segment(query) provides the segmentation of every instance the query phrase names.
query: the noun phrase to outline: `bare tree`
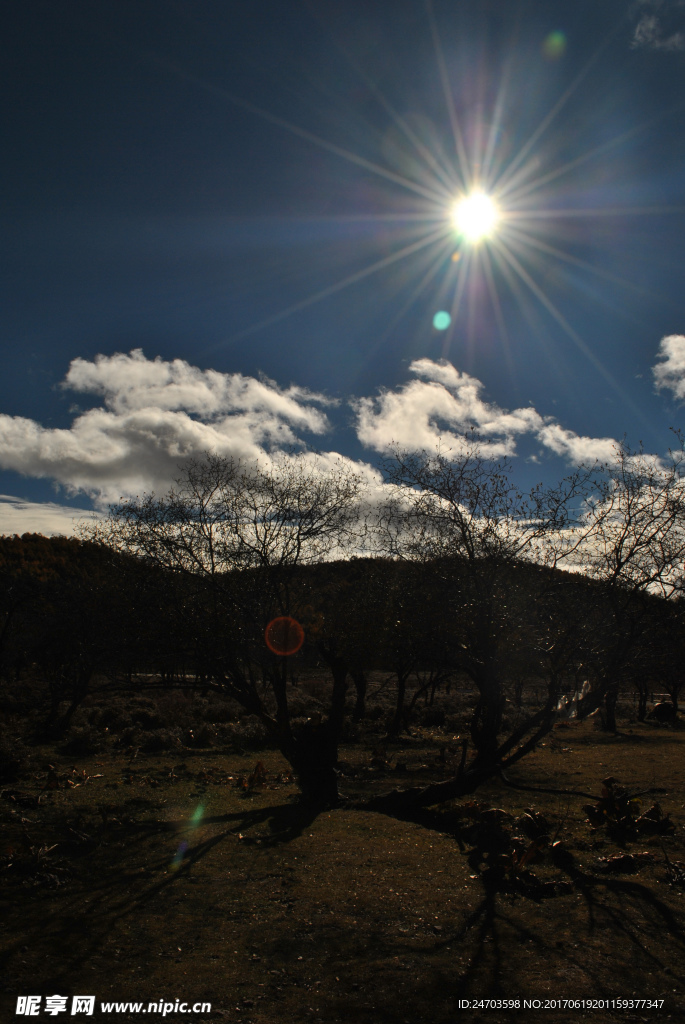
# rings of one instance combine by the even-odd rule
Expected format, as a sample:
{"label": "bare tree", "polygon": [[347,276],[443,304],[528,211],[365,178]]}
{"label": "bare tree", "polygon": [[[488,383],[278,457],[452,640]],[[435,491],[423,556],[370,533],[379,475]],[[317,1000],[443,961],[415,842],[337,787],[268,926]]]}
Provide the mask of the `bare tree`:
{"label": "bare tree", "polygon": [[[332,802],[337,798],[335,766],[347,672],[334,671],[334,690],[329,716],[316,727],[295,733],[289,709],[286,659],[268,651],[263,640],[265,627],[273,617],[297,614],[292,585],[299,567],[343,554],[358,533],[362,490],[362,479],[341,461],[332,465],[309,453],[281,456],[267,464],[247,464],[212,454],[190,463],[174,489],[161,498],[149,495],[113,506],[105,523],[90,530],[92,536],[111,547],[130,552],[167,571],[178,583],[173,596],[178,602],[181,628],[191,633],[208,682],[260,718],[298,774],[304,797],[315,802]],[[274,710],[257,684],[266,676],[276,701]]]}
{"label": "bare tree", "polygon": [[553,724],[556,701],[552,692],[539,714],[527,717],[507,737],[501,738],[507,669],[514,643],[531,645],[529,604],[541,584],[536,563],[544,558],[555,562],[555,549],[547,544],[548,538],[570,529],[569,502],[582,492],[588,473],[579,473],[554,490],[535,488],[525,496],[508,482],[507,464],[490,460],[485,446],[472,436],[459,454],[440,450],[434,455],[396,451],[385,463],[386,476],[394,491],[391,498],[380,510],[375,533],[376,542],[392,557],[420,562],[430,576],[442,610],[434,629],[442,629],[442,642],[450,646],[452,667],[467,673],[475,684],[479,695],[471,718],[470,734],[477,753],[457,778],[425,791],[394,795],[395,802],[426,804],[473,791],[482,781],[526,754]]}
{"label": "bare tree", "polygon": [[683,588],[685,563],[685,451],[682,444],[664,460],[645,453],[642,447],[634,452],[625,441],[616,446],[615,459],[594,468],[592,494],[587,503],[584,516],[566,534],[569,543],[564,551],[564,559],[579,562],[585,574],[608,585],[622,588],[626,594],[649,592],[668,598]]}
{"label": "bare tree", "polygon": [[556,539],[556,547],[566,561],[600,584],[602,613],[597,620],[594,661],[597,671],[595,684],[585,703],[594,707],[603,702],[606,728],[616,731],[616,709],[621,683],[629,679],[632,654],[650,627],[651,604],[643,599],[648,594],[669,600],[682,591],[685,579],[685,455],[682,444],[663,459],[645,453],[641,446],[636,452],[624,441],[617,446],[614,460],[594,468],[592,490],[582,517]]}

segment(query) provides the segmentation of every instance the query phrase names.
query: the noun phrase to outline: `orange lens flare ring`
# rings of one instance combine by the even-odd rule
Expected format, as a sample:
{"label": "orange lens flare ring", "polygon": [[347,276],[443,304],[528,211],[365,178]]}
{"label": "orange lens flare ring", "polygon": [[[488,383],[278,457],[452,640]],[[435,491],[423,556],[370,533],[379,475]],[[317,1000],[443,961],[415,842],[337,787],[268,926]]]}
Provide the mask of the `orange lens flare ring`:
{"label": "orange lens flare ring", "polygon": [[298,621],[289,616],[282,616],[274,619],[266,626],[264,637],[266,645],[272,653],[281,656],[288,656],[296,653],[301,647],[305,638],[304,630]]}

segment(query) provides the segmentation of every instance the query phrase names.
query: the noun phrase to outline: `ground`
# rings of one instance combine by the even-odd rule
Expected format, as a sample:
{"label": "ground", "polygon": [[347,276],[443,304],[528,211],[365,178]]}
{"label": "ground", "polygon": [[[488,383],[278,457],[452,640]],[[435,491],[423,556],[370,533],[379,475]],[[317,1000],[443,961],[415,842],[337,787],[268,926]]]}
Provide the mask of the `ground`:
{"label": "ground", "polygon": [[[287,1024],[305,1021],[405,1024],[541,1019],[546,1022],[682,1020],[685,1013],[685,898],[679,862],[685,862],[685,729],[631,722],[614,738],[583,722],[561,728],[509,775],[514,784],[588,793],[562,796],[493,783],[471,798],[411,822],[364,810],[359,803],[373,794],[447,777],[454,750],[443,732],[423,728],[384,747],[356,741],[341,749],[343,805],[313,817],[299,810],[289,768],[277,753],[189,749],[152,753],[114,748],[76,759],[49,746],[34,748],[28,773],[2,787],[0,873],[3,1020],[14,1020],[17,994],[94,994],[99,1001],[210,1001],[212,1011],[170,1018],[198,1023]],[[644,791],[630,812],[635,819],[658,800],[663,817],[647,830],[619,825],[597,805],[608,776],[630,792]],[[557,1000],[545,1010],[459,1008],[459,1000]],[[562,1001],[620,999],[663,999],[663,1007],[567,1007]],[[529,863],[514,864],[511,836],[520,833]],[[140,1014],[95,1012],[94,1020],[141,1021]],[[546,833],[534,858],[530,819]],[[633,859],[614,863],[609,858],[628,852]]]}

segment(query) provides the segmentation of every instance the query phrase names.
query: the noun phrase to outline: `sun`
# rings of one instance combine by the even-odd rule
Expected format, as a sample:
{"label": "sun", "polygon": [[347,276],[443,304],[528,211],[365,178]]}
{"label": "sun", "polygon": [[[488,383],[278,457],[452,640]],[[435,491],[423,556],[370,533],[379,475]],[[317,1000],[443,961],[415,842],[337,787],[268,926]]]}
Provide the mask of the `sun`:
{"label": "sun", "polygon": [[500,216],[496,205],[492,198],[485,193],[476,191],[462,197],[455,205],[451,214],[452,221],[459,232],[469,243],[476,243],[491,236],[495,229]]}

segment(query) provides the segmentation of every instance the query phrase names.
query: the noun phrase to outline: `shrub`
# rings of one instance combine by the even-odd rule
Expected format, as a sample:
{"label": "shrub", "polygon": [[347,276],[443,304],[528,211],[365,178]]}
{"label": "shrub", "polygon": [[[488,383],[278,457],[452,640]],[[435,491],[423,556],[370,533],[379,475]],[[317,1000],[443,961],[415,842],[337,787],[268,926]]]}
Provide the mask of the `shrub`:
{"label": "shrub", "polygon": [[143,729],[147,731],[155,730],[161,728],[166,724],[158,713],[146,709],[142,709],[135,712],[133,716],[133,722],[138,725]]}
{"label": "shrub", "polygon": [[22,745],[15,741],[10,740],[8,737],[0,737],[0,783],[15,782],[21,777],[26,768],[26,752]]}
{"label": "shrub", "polygon": [[235,747],[259,750],[269,745],[268,735],[265,725],[255,716],[247,716],[238,723],[229,723],[226,727],[228,731],[229,741]]}
{"label": "shrub", "polygon": [[113,706],[109,706],[102,709],[97,721],[98,727],[102,730],[107,729],[112,735],[121,734],[132,727],[133,721],[129,712],[121,707]]}
{"label": "shrub", "polygon": [[421,709],[418,715],[419,723],[422,727],[444,727],[446,720],[446,715],[443,708],[435,706],[428,706]]}
{"label": "shrub", "polygon": [[143,735],[140,729],[134,726],[129,726],[122,731],[118,742],[120,747],[140,747],[143,740]]}
{"label": "shrub", "polygon": [[204,723],[197,731],[195,735],[195,745],[199,747],[211,747],[215,745],[217,737],[217,732],[210,724]]}
{"label": "shrub", "polygon": [[205,720],[213,724],[224,724],[235,721],[239,716],[239,706],[231,702],[211,703],[206,709],[204,715]]}
{"label": "shrub", "polygon": [[182,746],[180,730],[176,729],[158,729],[158,730],[141,735],[140,740],[140,749],[146,752],[153,753],[175,749]]}
{"label": "shrub", "polygon": [[89,724],[72,726],[67,734],[66,741],[61,748],[61,752],[72,756],[83,757],[89,756],[102,750],[103,742],[101,734]]}

